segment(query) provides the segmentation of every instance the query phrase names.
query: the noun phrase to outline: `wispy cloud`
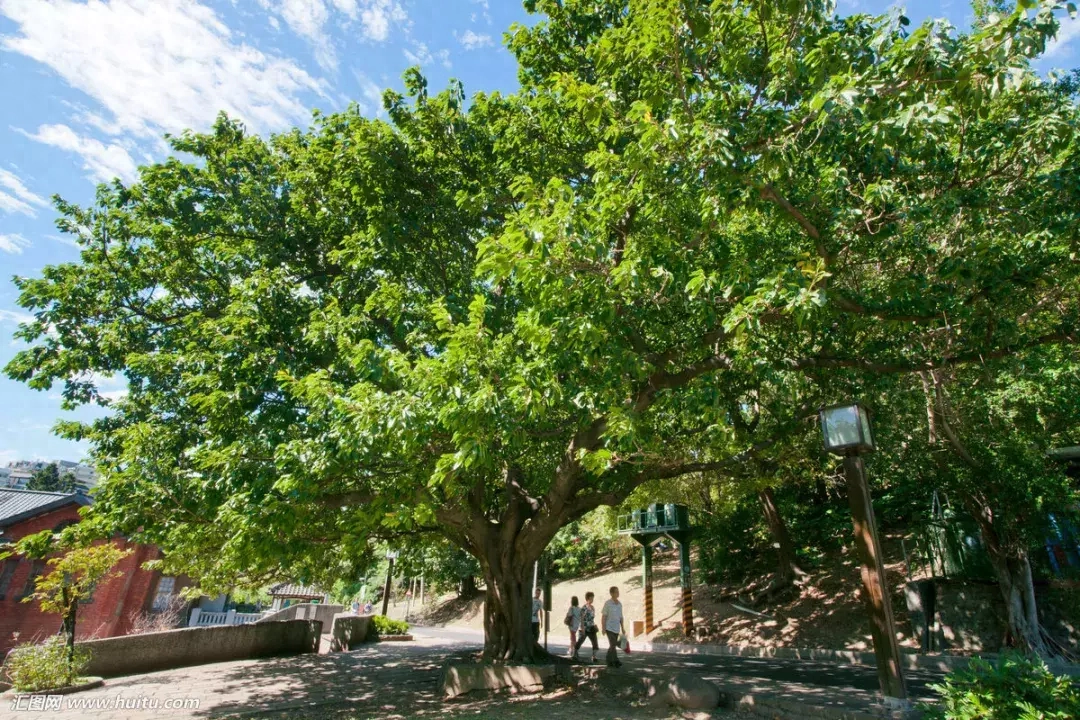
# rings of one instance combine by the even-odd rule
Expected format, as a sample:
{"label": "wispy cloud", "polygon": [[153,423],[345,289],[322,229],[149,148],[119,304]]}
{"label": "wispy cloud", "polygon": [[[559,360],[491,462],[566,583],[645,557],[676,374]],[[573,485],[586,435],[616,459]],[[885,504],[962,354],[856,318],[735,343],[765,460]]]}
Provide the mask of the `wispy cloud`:
{"label": "wispy cloud", "polygon": [[380,42],[386,40],[389,36],[391,24],[407,24],[409,19],[405,10],[398,0],[361,0],[360,18],[363,36],[367,39]]}
{"label": "wispy cloud", "polygon": [[10,323],[17,324],[33,322],[36,318],[32,315],[24,312],[0,309],[0,323]]}
{"label": "wispy cloud", "polygon": [[471,30],[466,30],[459,38],[461,43],[466,50],[472,50],[493,45],[493,40],[491,36],[486,34],[478,34]]}
{"label": "wispy cloud", "polygon": [[[24,248],[29,247],[30,243],[22,235],[16,234],[0,234],[0,252],[12,254],[21,254]],[[4,318],[3,313],[8,311],[0,310],[0,321]]]}
{"label": "wispy cloud", "polygon": [[212,9],[198,0],[117,0],[85,3],[72,0],[0,0],[0,14],[13,22],[17,32],[0,39],[3,49],[27,56],[51,68],[60,78],[104,106],[103,123],[121,133],[148,139],[187,128],[205,129],[222,109],[260,132],[285,127],[307,119],[309,112],[301,97],[306,93],[326,94],[326,84],[310,76],[291,59],[268,55],[240,41]]}
{"label": "wispy cloud", "polygon": [[47,201],[42,197],[30,191],[16,175],[0,167],[0,211],[7,213],[20,213],[32,217],[36,216],[36,207],[43,207],[47,205]]}
{"label": "wispy cloud", "polygon": [[432,53],[428,48],[426,44],[421,42],[414,42],[412,51],[408,48],[403,48],[403,54],[410,63],[417,65],[430,65],[437,59],[444,67],[448,68],[453,67],[450,58],[450,51],[447,49],[442,49]]}
{"label": "wispy cloud", "polygon": [[1080,20],[1072,19],[1063,16],[1060,20],[1060,26],[1055,39],[1048,43],[1044,58],[1051,58],[1062,54],[1067,51],[1080,34]]}
{"label": "wispy cloud", "polygon": [[18,131],[31,139],[79,155],[83,161],[83,169],[89,171],[89,179],[100,182],[107,182],[118,177],[127,182],[134,180],[137,174],[137,165],[125,148],[116,143],[106,144],[96,139],[80,135],[66,124],[41,125],[35,134],[22,130]]}
{"label": "wispy cloud", "polygon": [[380,115],[383,111],[382,96],[384,89],[359,70],[354,70],[354,75],[360,87],[360,93],[364,101],[359,103],[364,111],[373,115]]}

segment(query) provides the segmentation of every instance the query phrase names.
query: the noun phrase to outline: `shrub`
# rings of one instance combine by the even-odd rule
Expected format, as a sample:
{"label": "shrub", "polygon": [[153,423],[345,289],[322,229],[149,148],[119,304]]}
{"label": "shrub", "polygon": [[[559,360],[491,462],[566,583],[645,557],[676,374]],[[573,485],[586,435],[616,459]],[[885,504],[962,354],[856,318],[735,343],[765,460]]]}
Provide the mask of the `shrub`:
{"label": "shrub", "polygon": [[16,690],[22,692],[34,692],[73,685],[89,666],[90,658],[90,650],[76,645],[74,660],[69,674],[66,643],[62,636],[53,636],[40,644],[24,644],[14,649],[8,656],[4,665],[5,672]]}
{"label": "shrub", "polygon": [[408,633],[409,625],[406,621],[393,620],[383,615],[374,615],[371,619],[368,629],[366,641],[377,641],[381,636],[388,635],[403,635]]}
{"label": "shrub", "polygon": [[925,706],[927,720],[1069,720],[1080,717],[1080,696],[1068,677],[1055,677],[1043,662],[1017,654],[1005,654],[996,665],[977,659],[973,660],[967,668],[947,676],[944,684],[930,686],[941,698],[940,706]]}

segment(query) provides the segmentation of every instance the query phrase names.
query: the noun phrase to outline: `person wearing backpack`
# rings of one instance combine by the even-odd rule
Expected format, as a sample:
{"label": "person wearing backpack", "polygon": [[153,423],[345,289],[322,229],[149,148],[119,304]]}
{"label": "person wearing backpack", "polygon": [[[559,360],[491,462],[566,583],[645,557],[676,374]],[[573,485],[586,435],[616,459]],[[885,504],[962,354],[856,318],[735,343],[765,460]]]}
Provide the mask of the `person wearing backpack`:
{"label": "person wearing backpack", "polygon": [[564,619],[564,624],[568,627],[570,634],[570,653],[572,656],[575,652],[576,642],[578,633],[582,628],[582,610],[579,606],[579,601],[577,596],[573,596]]}
{"label": "person wearing backpack", "polygon": [[581,623],[578,638],[573,648],[572,659],[579,660],[578,651],[587,638],[591,641],[592,649],[591,662],[596,663],[599,646],[597,633],[598,629],[595,623],[595,609],[593,605],[594,593],[590,591],[585,594],[585,603],[581,610]]}

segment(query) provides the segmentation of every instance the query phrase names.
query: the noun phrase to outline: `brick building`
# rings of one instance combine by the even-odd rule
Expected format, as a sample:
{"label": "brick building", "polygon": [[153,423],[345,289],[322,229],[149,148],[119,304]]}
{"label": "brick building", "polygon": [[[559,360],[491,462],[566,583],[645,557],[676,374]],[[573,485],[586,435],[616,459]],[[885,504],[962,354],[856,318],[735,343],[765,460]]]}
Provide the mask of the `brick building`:
{"label": "brick building", "polygon": [[[137,616],[165,605],[180,588],[174,579],[142,568],[143,563],[161,556],[156,547],[128,543],[124,538],[112,541],[122,547],[134,550],[114,568],[120,574],[96,589],[90,601],[80,607],[76,621],[78,638],[110,637],[127,634]],[[32,592],[36,575],[49,570],[44,561],[34,561],[16,556],[0,563],[0,659],[15,645],[42,639],[59,631],[61,623],[59,615],[42,613],[36,602],[21,602]],[[80,520],[79,509],[91,503],[91,497],[80,493],[59,493],[0,488],[0,543],[14,541],[43,530],[57,530]]]}

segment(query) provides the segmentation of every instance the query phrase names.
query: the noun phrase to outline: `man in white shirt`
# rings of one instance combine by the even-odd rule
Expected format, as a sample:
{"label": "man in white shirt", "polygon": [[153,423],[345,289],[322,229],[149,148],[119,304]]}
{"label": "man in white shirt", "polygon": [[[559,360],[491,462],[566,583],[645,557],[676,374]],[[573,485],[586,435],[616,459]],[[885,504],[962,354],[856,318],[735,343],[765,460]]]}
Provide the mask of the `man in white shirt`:
{"label": "man in white shirt", "polygon": [[622,663],[618,659],[617,650],[619,635],[625,632],[623,616],[623,607],[619,599],[619,588],[614,586],[610,588],[610,599],[605,602],[602,611],[602,619],[601,626],[607,637],[609,644],[606,660],[609,667],[620,667]]}
{"label": "man in white shirt", "polygon": [[535,641],[539,642],[541,622],[543,615],[543,603],[540,596],[542,592],[540,588],[536,588],[532,604],[532,615],[531,619],[533,636]]}

